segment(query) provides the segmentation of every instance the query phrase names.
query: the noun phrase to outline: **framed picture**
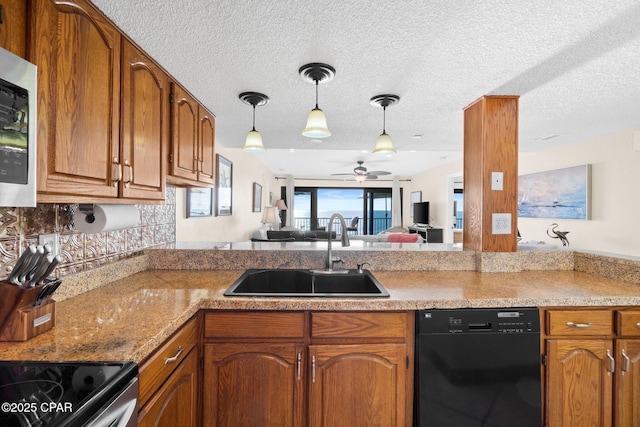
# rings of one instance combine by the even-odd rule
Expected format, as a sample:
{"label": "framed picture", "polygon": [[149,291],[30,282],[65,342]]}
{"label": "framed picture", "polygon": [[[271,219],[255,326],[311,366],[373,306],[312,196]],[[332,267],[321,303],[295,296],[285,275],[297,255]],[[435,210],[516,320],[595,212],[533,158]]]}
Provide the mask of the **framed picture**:
{"label": "framed picture", "polygon": [[253,185],[253,212],[261,212],[262,189],[262,186],[259,184],[254,182]]}
{"label": "framed picture", "polygon": [[186,209],[186,214],[187,218],[196,217],[211,217],[213,212],[212,203],[213,188],[187,188]]}
{"label": "framed picture", "polygon": [[420,191],[413,191],[415,192],[411,192],[410,197],[411,208],[410,209],[410,216],[413,217],[414,215],[413,211],[414,209],[414,203],[418,203],[422,201],[422,192]]}
{"label": "framed picture", "polygon": [[518,176],[518,216],[522,218],[541,218],[590,220],[590,186],[591,164],[584,165]]}
{"label": "framed picture", "polygon": [[232,215],[232,162],[218,154],[217,156],[216,193],[216,216],[228,216]]}

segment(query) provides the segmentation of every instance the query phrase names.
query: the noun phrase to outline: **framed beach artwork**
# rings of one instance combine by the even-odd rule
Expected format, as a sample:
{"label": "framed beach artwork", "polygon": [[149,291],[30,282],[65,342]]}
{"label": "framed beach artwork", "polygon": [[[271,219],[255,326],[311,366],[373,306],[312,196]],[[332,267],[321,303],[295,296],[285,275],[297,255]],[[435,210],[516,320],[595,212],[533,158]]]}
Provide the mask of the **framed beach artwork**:
{"label": "framed beach artwork", "polygon": [[410,212],[410,216],[413,217],[414,215],[414,203],[418,203],[422,201],[422,191],[415,191],[410,193],[410,201],[411,205]]}
{"label": "framed beach artwork", "polygon": [[522,218],[541,218],[590,220],[590,198],[591,164],[577,166],[518,176],[518,216]]}
{"label": "framed beach artwork", "polygon": [[254,182],[253,185],[253,212],[261,212],[262,190],[262,186],[259,184]]}
{"label": "framed beach artwork", "polygon": [[216,216],[228,216],[232,215],[232,162],[218,154],[217,157],[216,192]]}

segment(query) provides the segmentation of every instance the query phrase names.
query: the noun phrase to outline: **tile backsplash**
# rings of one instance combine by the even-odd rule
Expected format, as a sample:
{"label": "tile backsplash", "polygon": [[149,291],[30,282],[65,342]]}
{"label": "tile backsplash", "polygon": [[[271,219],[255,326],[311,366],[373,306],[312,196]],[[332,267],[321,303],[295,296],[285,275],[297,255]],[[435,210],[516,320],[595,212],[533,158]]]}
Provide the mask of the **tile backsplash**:
{"label": "tile backsplash", "polygon": [[20,208],[0,207],[0,279],[4,279],[10,272],[20,254],[31,244],[38,244],[39,235],[57,233],[59,242],[59,253],[63,259],[55,274],[60,276],[88,270],[131,255],[143,249],[175,241],[175,221],[176,189],[168,186],[164,205],[136,205],[140,213],[140,221],[138,227],[95,234],[86,234],[74,230],[73,216],[78,204],[39,204],[34,208]]}

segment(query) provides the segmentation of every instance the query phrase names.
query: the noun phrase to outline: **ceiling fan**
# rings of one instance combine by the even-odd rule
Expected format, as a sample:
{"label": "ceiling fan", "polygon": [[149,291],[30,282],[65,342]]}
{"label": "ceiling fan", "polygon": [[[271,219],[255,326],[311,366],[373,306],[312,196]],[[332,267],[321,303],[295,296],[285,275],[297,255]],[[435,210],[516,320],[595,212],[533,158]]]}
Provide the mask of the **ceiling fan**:
{"label": "ceiling fan", "polygon": [[331,174],[335,176],[343,175],[347,175],[348,179],[352,178],[357,181],[361,182],[367,180],[371,180],[379,178],[378,176],[391,174],[391,172],[383,171],[374,171],[368,172],[366,167],[363,166],[364,161],[357,161],[358,166],[353,169],[353,173]]}

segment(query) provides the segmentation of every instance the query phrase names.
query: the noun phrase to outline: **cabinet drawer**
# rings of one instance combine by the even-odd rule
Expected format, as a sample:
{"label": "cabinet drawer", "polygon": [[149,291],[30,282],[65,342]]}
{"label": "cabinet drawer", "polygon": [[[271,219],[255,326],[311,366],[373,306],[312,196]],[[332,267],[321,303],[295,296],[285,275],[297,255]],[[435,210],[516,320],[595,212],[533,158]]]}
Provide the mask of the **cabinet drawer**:
{"label": "cabinet drawer", "polygon": [[640,310],[622,310],[616,312],[616,316],[617,334],[624,336],[640,336]]}
{"label": "cabinet drawer", "polygon": [[286,338],[304,339],[304,312],[261,312],[208,312],[205,314],[204,329],[204,334],[205,338]]}
{"label": "cabinet drawer", "polygon": [[146,402],[164,382],[169,376],[196,345],[198,337],[197,319],[192,319],[187,323],[157,351],[146,361],[141,365],[139,376],[139,406],[142,407]]}
{"label": "cabinet drawer", "polygon": [[407,313],[385,312],[352,313],[336,312],[313,312],[311,315],[311,336],[315,338],[406,338],[407,334]]}
{"label": "cabinet drawer", "polygon": [[608,310],[547,310],[547,326],[549,335],[569,335],[574,336],[597,335],[611,335],[613,332],[613,313]]}

